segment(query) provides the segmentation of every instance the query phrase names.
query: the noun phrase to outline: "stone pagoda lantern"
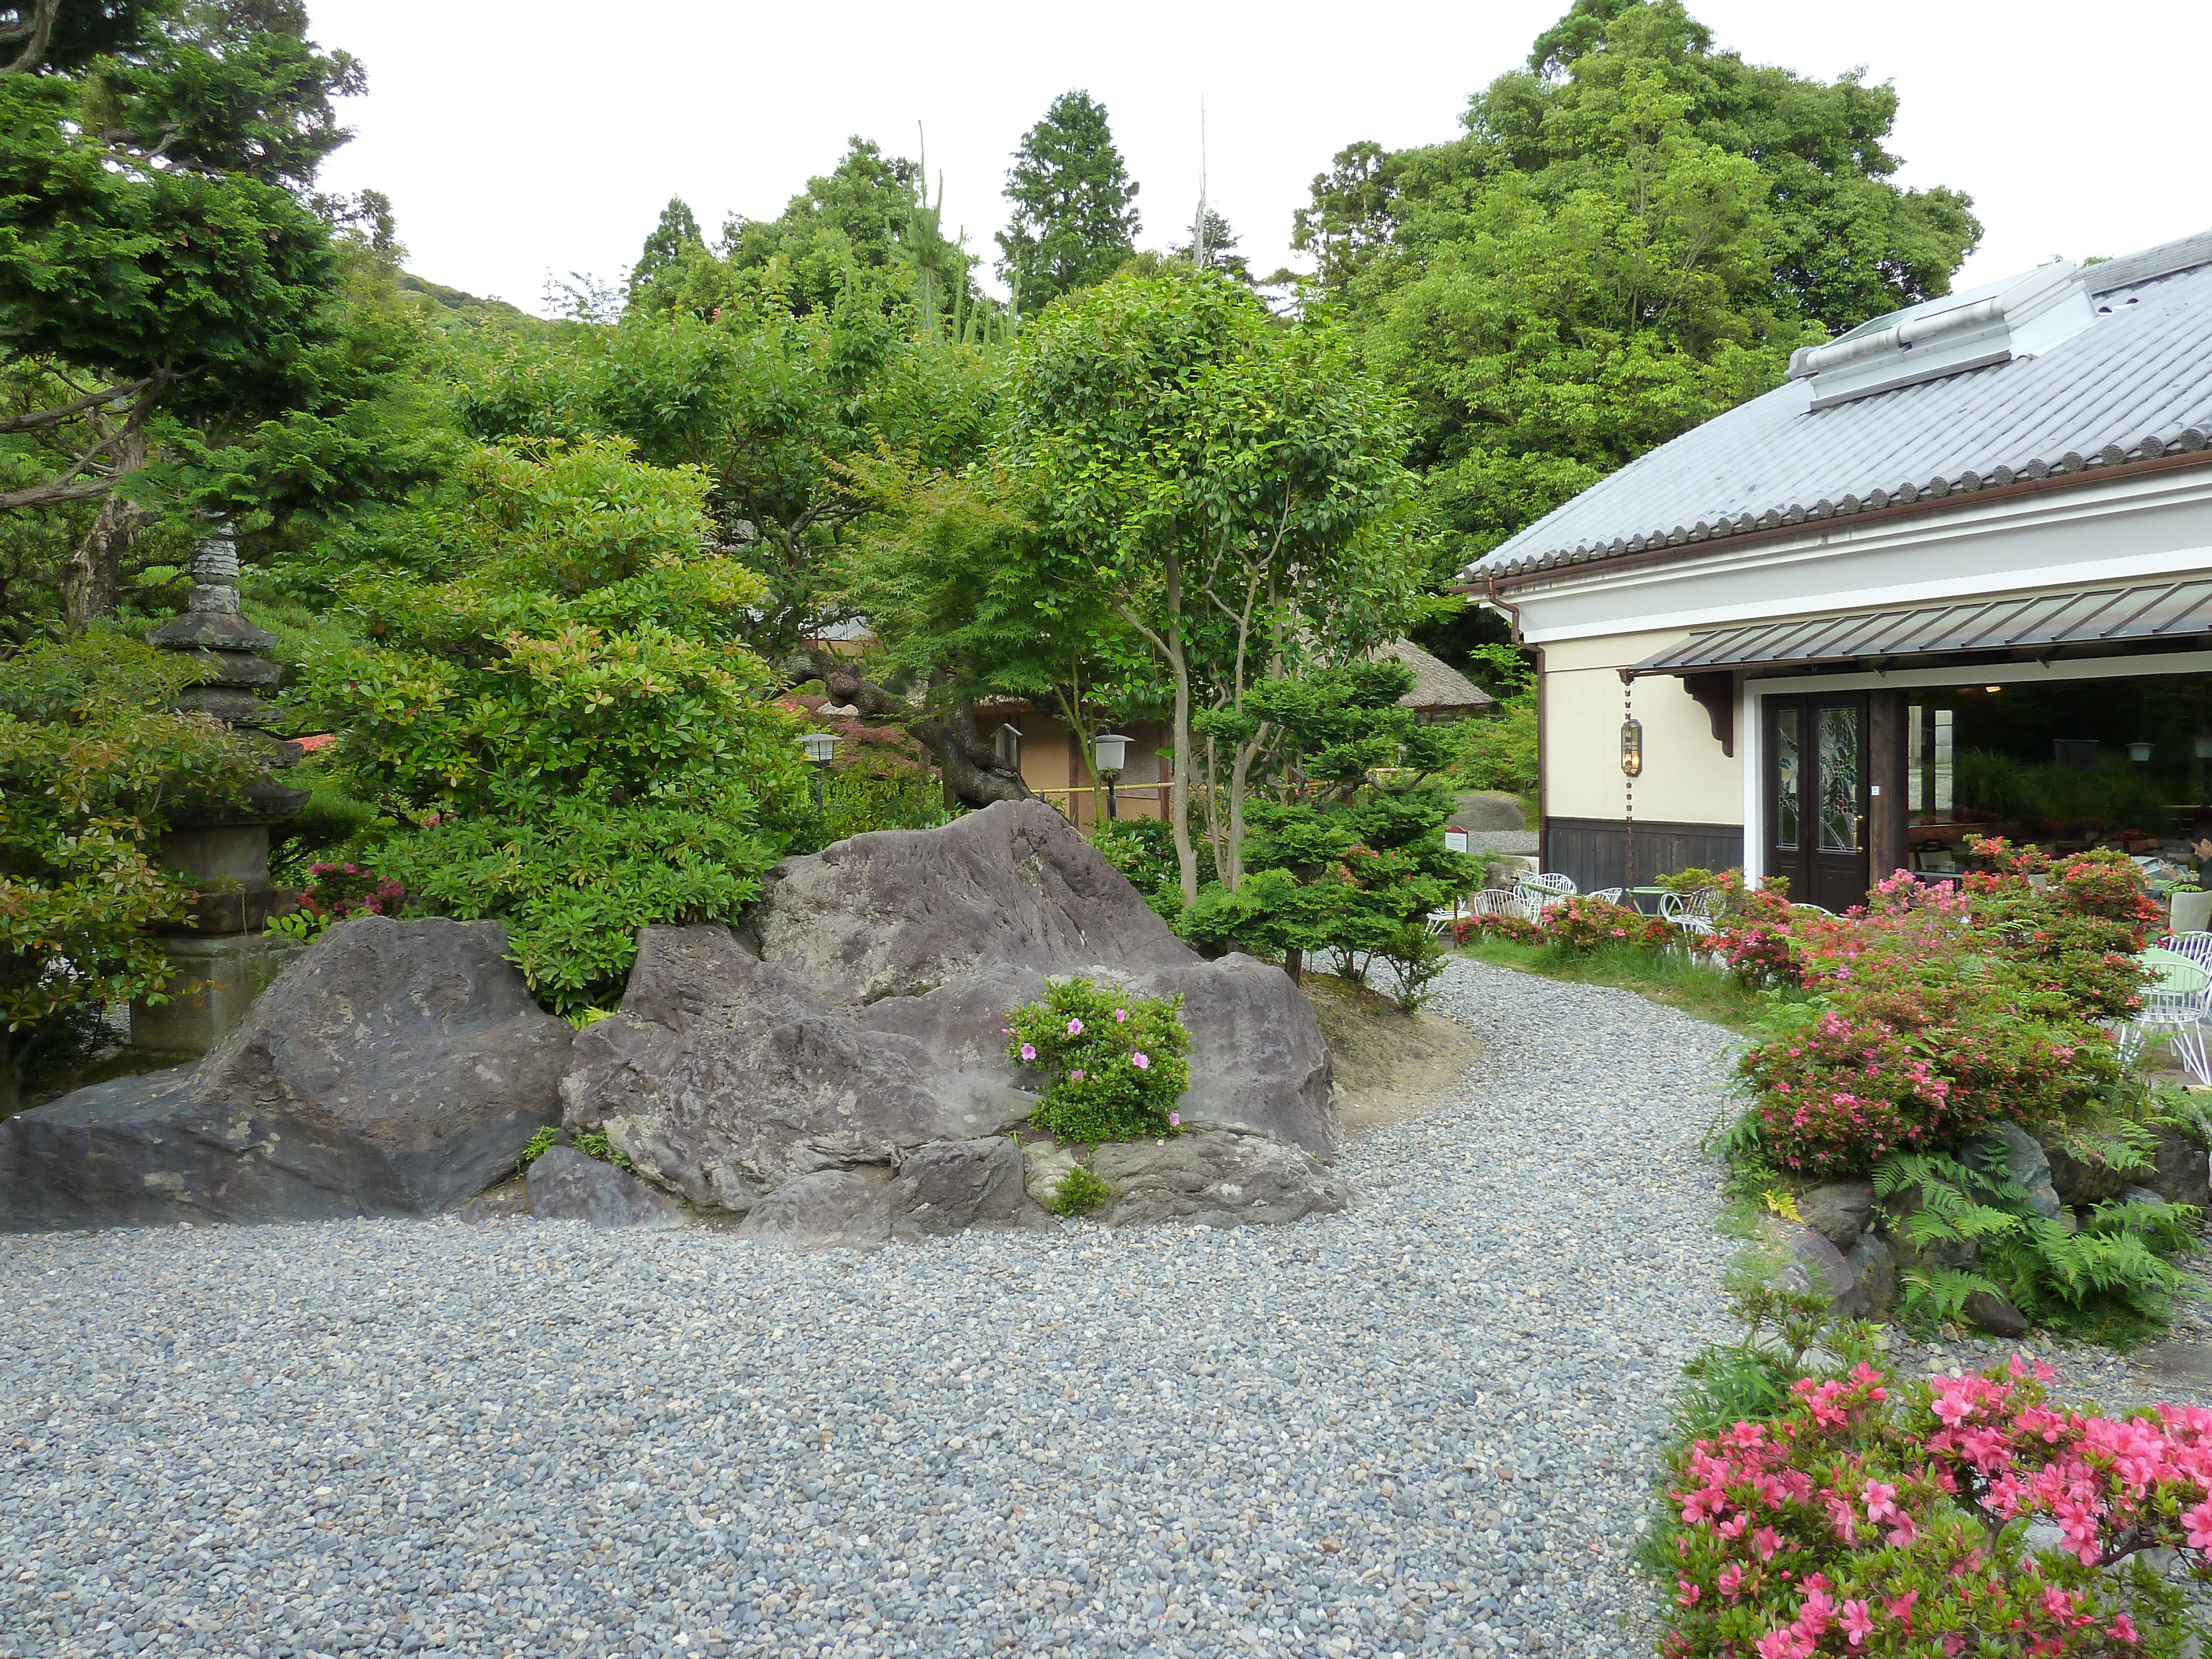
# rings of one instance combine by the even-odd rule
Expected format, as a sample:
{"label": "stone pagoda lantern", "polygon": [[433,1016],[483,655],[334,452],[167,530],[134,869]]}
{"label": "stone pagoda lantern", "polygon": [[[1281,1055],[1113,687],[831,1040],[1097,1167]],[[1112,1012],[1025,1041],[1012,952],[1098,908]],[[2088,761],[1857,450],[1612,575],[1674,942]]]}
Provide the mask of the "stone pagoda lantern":
{"label": "stone pagoda lantern", "polygon": [[209,815],[181,814],[159,843],[157,857],[165,866],[185,871],[199,889],[187,919],[164,930],[164,951],[178,972],[164,1004],[131,1006],[131,1042],[137,1048],[183,1054],[203,1054],[242,1019],[250,1003],[300,948],[296,942],[264,932],[269,918],[296,908],[297,895],[276,888],[269,871],[270,828],[295,817],[311,792],[283,784],[275,775],[297,763],[298,750],[270,733],[280,713],[262,694],[277,685],[283,670],[264,654],[278,639],[240,616],[236,544],[225,526],[198,543],[192,562],[193,586],[187,611],[146,634],[149,644],[182,654],[201,671],[199,680],[175,700],[179,709],[216,716],[247,740],[267,770],[247,787],[245,805]]}

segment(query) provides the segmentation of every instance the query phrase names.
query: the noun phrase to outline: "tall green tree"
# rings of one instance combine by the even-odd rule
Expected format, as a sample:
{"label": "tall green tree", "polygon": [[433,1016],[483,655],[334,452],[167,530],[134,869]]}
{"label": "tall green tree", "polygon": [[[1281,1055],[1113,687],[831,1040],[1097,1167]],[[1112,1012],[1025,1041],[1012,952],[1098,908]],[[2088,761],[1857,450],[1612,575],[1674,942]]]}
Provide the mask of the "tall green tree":
{"label": "tall green tree", "polygon": [[8,234],[0,239],[0,363],[15,395],[0,422],[18,476],[34,456],[51,460],[44,473],[0,493],[0,511],[40,510],[85,501],[101,503],[64,575],[70,620],[77,626],[112,608],[119,562],[149,510],[133,490],[117,487],[149,466],[159,421],[201,434],[246,416],[276,416],[317,396],[312,358],[331,331],[325,301],[335,271],[327,206],[308,194],[320,161],[348,136],[337,124],[334,101],[362,88],[358,64],[307,40],[306,9],[295,0],[144,0],[144,3],[20,5],[0,11],[0,40],[21,44],[0,61],[0,198],[9,204]]}
{"label": "tall green tree", "polygon": [[1102,281],[1132,254],[1142,224],[1134,203],[1138,191],[1113,140],[1106,108],[1084,90],[1070,90],[1054,100],[1042,119],[1025,134],[1007,178],[1006,196],[1012,210],[1008,230],[999,233],[1000,276],[1015,288],[1024,312],[1035,312],[1063,294]]}
{"label": "tall green tree", "polygon": [[[1097,593],[1150,647],[1172,691],[1173,827],[1185,902],[1195,900],[1198,881],[1190,800],[1201,771],[1194,717],[1206,709],[1242,709],[1254,687],[1294,675],[1306,661],[1352,654],[1402,631],[1422,563],[1399,407],[1347,355],[1326,325],[1280,329],[1254,295],[1219,273],[1171,264],[1157,276],[1122,275],[1052,309],[1024,330],[1007,393],[1002,464],[1022,478],[1039,528],[1036,589]],[[1226,884],[1237,882],[1244,794],[1273,732],[1257,718],[1202,750],[1216,866]]]}
{"label": "tall green tree", "polygon": [[705,240],[690,208],[680,198],[672,197],[662,211],[653,230],[648,234],[628,279],[627,289],[630,303],[636,303],[641,294],[650,291],[662,276],[693,249],[704,250]]}
{"label": "tall green tree", "polygon": [[1503,75],[1470,103],[1462,136],[1447,143],[1388,154],[1367,143],[1342,150],[1297,223],[1299,244],[1317,256],[1323,289],[1347,311],[1371,361],[1416,406],[1416,458],[1452,531],[1451,562],[1478,555],[1636,455],[1778,381],[1791,348],[1941,292],[1980,233],[1966,198],[1946,189],[1901,189],[1887,143],[1898,110],[1895,91],[1849,76],[1825,83],[1723,52],[1676,0],[1581,0],[1536,46],[1530,70]]}

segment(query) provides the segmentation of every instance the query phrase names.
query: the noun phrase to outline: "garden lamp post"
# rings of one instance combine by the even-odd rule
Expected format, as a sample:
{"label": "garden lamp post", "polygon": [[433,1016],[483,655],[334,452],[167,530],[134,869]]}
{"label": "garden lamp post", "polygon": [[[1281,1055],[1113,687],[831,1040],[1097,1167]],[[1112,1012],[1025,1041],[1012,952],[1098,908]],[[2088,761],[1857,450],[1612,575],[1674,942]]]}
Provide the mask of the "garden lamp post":
{"label": "garden lamp post", "polygon": [[1127,749],[1131,739],[1123,735],[1109,733],[1097,736],[1094,741],[1094,770],[1105,785],[1107,817],[1114,820],[1118,815],[1115,789],[1115,782],[1125,764]]}
{"label": "garden lamp post", "polygon": [[823,807],[825,802],[823,776],[833,758],[838,743],[842,740],[838,735],[823,732],[803,734],[798,740],[812,769],[812,794],[817,807]]}

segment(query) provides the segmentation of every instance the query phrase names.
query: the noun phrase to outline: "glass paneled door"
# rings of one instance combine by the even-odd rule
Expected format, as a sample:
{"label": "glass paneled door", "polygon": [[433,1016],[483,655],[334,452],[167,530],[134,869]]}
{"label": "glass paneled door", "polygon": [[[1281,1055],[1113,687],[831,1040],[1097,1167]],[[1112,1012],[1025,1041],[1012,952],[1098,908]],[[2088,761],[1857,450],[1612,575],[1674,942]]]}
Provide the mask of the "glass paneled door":
{"label": "glass paneled door", "polygon": [[1866,902],[1870,880],[1868,842],[1868,698],[1863,695],[1765,698],[1765,872],[1787,878],[1791,897],[1839,912]]}

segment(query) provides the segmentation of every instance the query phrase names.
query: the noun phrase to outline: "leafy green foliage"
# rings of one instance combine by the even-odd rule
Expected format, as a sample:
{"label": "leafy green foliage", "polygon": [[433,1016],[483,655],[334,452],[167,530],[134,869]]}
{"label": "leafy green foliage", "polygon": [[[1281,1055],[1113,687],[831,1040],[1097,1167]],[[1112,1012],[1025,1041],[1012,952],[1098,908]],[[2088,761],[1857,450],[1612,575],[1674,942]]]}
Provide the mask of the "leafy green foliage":
{"label": "leafy green foliage", "polygon": [[757,877],[813,819],[793,726],[768,702],[769,671],[735,636],[763,590],[758,579],[715,549],[702,507],[708,482],[694,470],[647,468],[616,443],[480,452],[454,495],[430,510],[459,574],[444,581],[364,571],[343,589],[344,607],[374,644],[328,647],[310,658],[301,701],[339,738],[336,767],[354,792],[392,805],[408,825],[378,851],[378,872],[405,884],[416,906],[507,923],[516,957],[540,998],[562,1009],[607,1000],[635,957],[635,929],[651,921],[732,920],[757,891]]}
{"label": "leafy green foliage", "polygon": [[1009,1058],[1045,1074],[1045,1096],[1030,1121],[1060,1140],[1087,1144],[1165,1136],[1177,1132],[1181,1122],[1175,1106],[1189,1084],[1188,1035],[1181,1018],[1181,999],[1130,998],[1079,976],[1050,982],[1044,998],[1009,1015]]}
{"label": "leafy green foliage", "polygon": [[2004,1295],[2036,1322],[2111,1335],[2116,1315],[2123,1323],[2163,1325],[2185,1279],[2166,1257],[2191,1247],[2197,1212],[2189,1206],[2142,1202],[2097,1204],[2078,1223],[2033,1214],[2027,1191],[2006,1173],[2000,1155],[1973,1163],[1941,1153],[1899,1153],[1881,1160],[1873,1173],[1877,1199],[1910,1201],[1898,1225],[1919,1261],[1905,1268],[1905,1314],[1931,1319],[1956,1317],[1976,1290]]}
{"label": "leafy green foliage", "polygon": [[1479,555],[1634,456],[1778,381],[1790,349],[1940,292],[1980,233],[1962,195],[1899,189],[1887,143],[1897,94],[1849,75],[1826,84],[1721,52],[1674,0],[1581,7],[1537,48],[1542,70],[1505,74],[1472,101],[1459,139],[1396,153],[1364,143],[1341,150],[1298,219],[1297,242],[1317,256],[1324,293],[1346,306],[1374,364],[1416,404],[1420,427],[1415,456],[1454,534],[1453,562]]}
{"label": "leafy green foliage", "polygon": [[172,712],[163,706],[192,676],[191,669],[122,635],[97,629],[66,644],[38,644],[0,663],[0,1108],[12,1107],[22,1084],[81,1051],[89,1026],[110,1003],[163,997],[173,975],[150,927],[181,918],[193,894],[162,868],[157,839],[179,813],[240,804],[242,787],[258,774],[244,744],[211,719]]}
{"label": "leafy green foliage", "polygon": [[1464,720],[1452,727],[1454,750],[1450,769],[1453,781],[1466,788],[1532,794],[1539,784],[1537,757],[1538,729],[1534,693],[1504,701],[1488,718]]}
{"label": "leafy green foliage", "polygon": [[1079,1163],[1073,1165],[1055,1187],[1049,1207],[1053,1213],[1065,1217],[1078,1217],[1097,1212],[1113,1197],[1112,1189],[1098,1176]]}
{"label": "leafy green foliage", "polygon": [[1133,203],[1138,191],[1113,141],[1106,107],[1079,89],[1056,97],[1042,118],[1024,136],[1008,175],[1006,194],[1012,209],[1008,228],[996,235],[1001,252],[999,269],[1026,311],[1036,313],[1064,294],[1103,280],[1130,257],[1142,222]]}
{"label": "leafy green foliage", "polygon": [[568,1145],[590,1158],[629,1172],[635,1166],[623,1153],[613,1148],[605,1132],[592,1130],[570,1130],[547,1125],[536,1131],[523,1149],[520,1160],[525,1170],[556,1145]]}
{"label": "leafy green foliage", "polygon": [[[1243,851],[1243,881],[1203,893],[1184,923],[1191,936],[1218,945],[1239,944],[1269,951],[1386,953],[1401,949],[1402,931],[1479,884],[1482,871],[1475,860],[1444,849],[1442,831],[1452,807],[1451,798],[1425,775],[1443,764],[1449,738],[1441,728],[1423,725],[1398,701],[1412,685],[1412,671],[1392,659],[1316,671],[1302,679],[1271,681],[1248,692],[1243,717],[1274,726],[1297,782],[1286,784],[1277,799],[1254,800]],[[1229,725],[1226,714],[1203,717],[1200,727],[1210,734]]]}

